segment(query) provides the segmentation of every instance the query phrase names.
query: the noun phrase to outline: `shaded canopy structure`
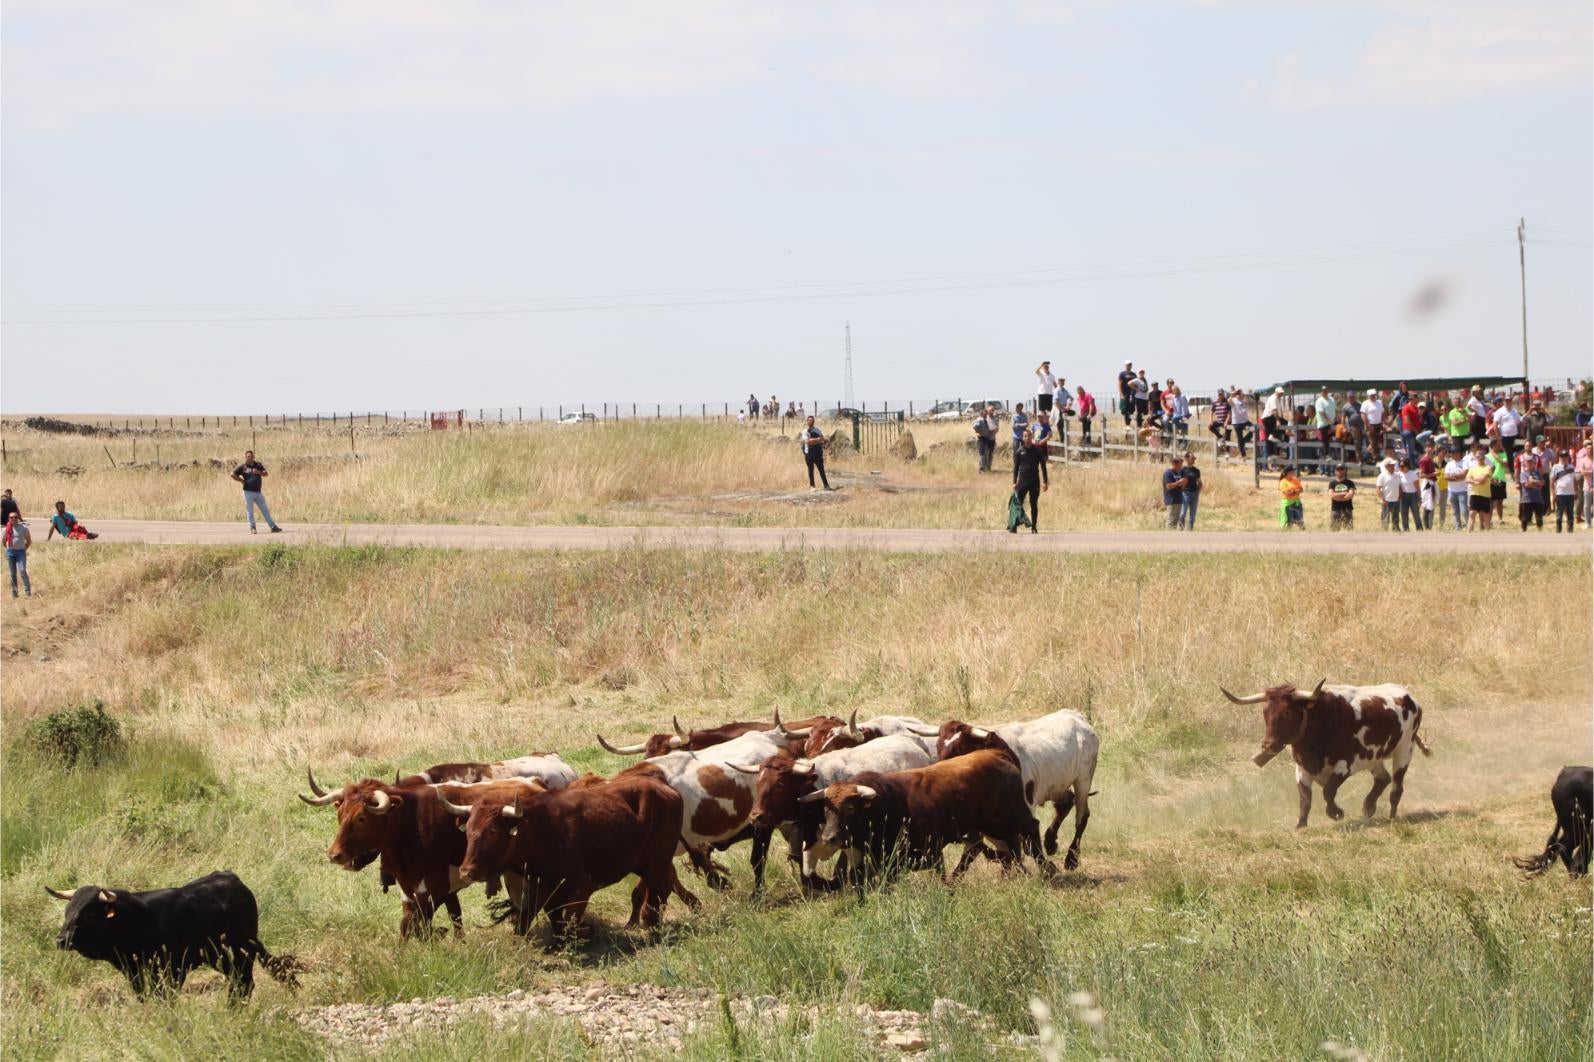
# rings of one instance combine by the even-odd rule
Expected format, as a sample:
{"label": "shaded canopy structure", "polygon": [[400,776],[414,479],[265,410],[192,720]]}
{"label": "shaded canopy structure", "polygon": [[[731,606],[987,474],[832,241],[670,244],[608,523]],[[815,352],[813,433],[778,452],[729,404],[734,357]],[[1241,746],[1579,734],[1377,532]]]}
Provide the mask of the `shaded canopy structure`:
{"label": "shaded canopy structure", "polygon": [[1255,390],[1253,394],[1269,393],[1280,388],[1287,394],[1314,393],[1325,386],[1335,392],[1352,391],[1360,394],[1370,387],[1381,391],[1398,389],[1401,383],[1406,383],[1413,392],[1468,390],[1475,384],[1489,390],[1517,388],[1523,383],[1521,377],[1491,376],[1423,378],[1412,377],[1360,379],[1350,378],[1320,378],[1287,380]]}

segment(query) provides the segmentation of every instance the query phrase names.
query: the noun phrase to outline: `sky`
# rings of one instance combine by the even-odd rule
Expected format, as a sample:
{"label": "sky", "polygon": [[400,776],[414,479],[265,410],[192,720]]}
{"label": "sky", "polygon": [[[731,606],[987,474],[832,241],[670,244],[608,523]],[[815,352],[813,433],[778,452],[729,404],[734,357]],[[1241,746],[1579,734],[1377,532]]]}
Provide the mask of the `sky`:
{"label": "sky", "polygon": [[718,0],[516,3],[486,0],[167,1],[7,0],[0,28],[0,406],[7,411],[231,413],[744,401],[749,392],[830,405],[844,397],[844,329],[851,324],[855,399],[867,402],[1025,396],[1043,357],[1073,383],[1106,388],[1126,358],[1195,392],[1290,377],[1521,374],[1523,326],[1516,223],[1526,217],[1530,375],[1548,380],[1591,373],[1594,208],[1593,16],[1587,3],[1481,0],[1246,0],[877,4]]}

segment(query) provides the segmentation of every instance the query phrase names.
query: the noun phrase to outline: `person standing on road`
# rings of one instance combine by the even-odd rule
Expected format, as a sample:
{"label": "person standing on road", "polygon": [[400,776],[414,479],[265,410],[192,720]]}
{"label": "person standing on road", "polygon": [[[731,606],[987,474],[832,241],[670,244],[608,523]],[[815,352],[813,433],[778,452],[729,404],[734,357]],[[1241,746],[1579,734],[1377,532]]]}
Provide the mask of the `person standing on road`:
{"label": "person standing on road", "polygon": [[1337,464],[1334,471],[1334,478],[1330,482],[1327,489],[1330,499],[1331,516],[1330,525],[1331,530],[1353,531],[1353,502],[1356,492],[1356,484],[1348,478],[1346,464]]}
{"label": "person standing on road", "polygon": [[1196,455],[1192,450],[1184,454],[1183,471],[1184,483],[1181,489],[1181,505],[1180,524],[1184,530],[1193,531],[1202,487],[1201,471],[1197,466]]}
{"label": "person standing on road", "polygon": [[1183,458],[1176,453],[1170,457],[1169,468],[1162,473],[1163,501],[1167,512],[1167,521],[1169,529],[1176,529],[1180,528],[1183,506],[1183,491],[1185,483],[1183,468]]}
{"label": "person standing on road", "polygon": [[1036,382],[1035,399],[1035,408],[1038,413],[1049,413],[1052,408],[1057,382],[1050,369],[1050,360],[1041,363],[1035,371]]}
{"label": "person standing on road", "polygon": [[997,442],[997,421],[994,414],[994,408],[988,404],[980,417],[975,420],[973,427],[978,449],[978,473],[990,473]]}
{"label": "person standing on road", "polygon": [[262,492],[262,480],[269,474],[264,465],[257,460],[253,451],[245,451],[243,462],[232,471],[231,478],[242,484],[247,517],[251,533],[257,533],[255,512],[257,507],[272,533],[280,533],[282,529],[275,523]]}
{"label": "person standing on road", "polygon": [[802,452],[805,459],[811,492],[819,490],[815,483],[815,473],[816,469],[825,492],[831,490],[825,470],[823,449],[827,441],[821,430],[816,427],[813,416],[808,416],[800,436]]}
{"label": "person standing on road", "polygon": [[27,569],[27,552],[32,543],[31,531],[22,520],[19,511],[13,510],[8,513],[3,532],[3,540],[13,599],[18,597],[18,576],[20,571],[22,585],[26,595],[31,598],[31,583]]}
{"label": "person standing on road", "polygon": [[[1020,435],[1019,444],[1014,450],[1013,481],[1014,492],[1021,507],[1027,498],[1030,514],[1030,531],[1038,534],[1038,495],[1050,489],[1045,447],[1036,443],[1032,432],[1027,429]],[[1010,527],[1010,531],[1016,532],[1016,528]]]}

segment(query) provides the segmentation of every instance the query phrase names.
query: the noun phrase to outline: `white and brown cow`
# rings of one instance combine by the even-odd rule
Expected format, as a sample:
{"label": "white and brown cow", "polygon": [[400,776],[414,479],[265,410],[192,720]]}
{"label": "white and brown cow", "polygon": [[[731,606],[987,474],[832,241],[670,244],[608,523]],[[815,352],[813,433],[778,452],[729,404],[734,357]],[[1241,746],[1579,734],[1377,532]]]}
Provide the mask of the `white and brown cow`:
{"label": "white and brown cow", "polygon": [[1363,770],[1371,770],[1375,781],[1363,804],[1363,817],[1370,818],[1384,789],[1392,784],[1389,815],[1395,818],[1403,792],[1404,778],[1415,748],[1432,755],[1418,733],[1423,713],[1406,687],[1394,684],[1367,686],[1327,685],[1325,679],[1309,692],[1284,684],[1247,697],[1238,697],[1224,689],[1223,694],[1237,705],[1262,704],[1265,732],[1261,749],[1253,760],[1260,768],[1289,746],[1295,762],[1299,804],[1298,829],[1307,825],[1314,782],[1322,787],[1327,814],[1336,821],[1345,814],[1335,801],[1338,790],[1349,777]]}
{"label": "white and brown cow", "polygon": [[536,780],[551,791],[565,788],[578,778],[576,771],[556,753],[541,753],[493,762],[467,762],[436,764],[414,775],[395,778],[394,785],[407,786],[422,784],[472,784],[485,782],[522,779]]}

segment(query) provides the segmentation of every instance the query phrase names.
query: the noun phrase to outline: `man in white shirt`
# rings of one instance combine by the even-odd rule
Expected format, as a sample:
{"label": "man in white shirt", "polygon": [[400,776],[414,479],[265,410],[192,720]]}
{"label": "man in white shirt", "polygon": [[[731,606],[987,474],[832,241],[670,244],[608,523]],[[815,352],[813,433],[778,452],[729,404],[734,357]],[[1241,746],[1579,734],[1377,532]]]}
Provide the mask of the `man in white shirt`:
{"label": "man in white shirt", "polygon": [[1466,405],[1471,418],[1471,442],[1476,443],[1485,441],[1487,435],[1489,411],[1487,406],[1483,399],[1481,385],[1473,385]]}
{"label": "man in white shirt", "polygon": [[1470,455],[1464,456],[1453,450],[1444,467],[1448,499],[1457,531],[1465,531],[1469,489],[1466,480],[1466,472],[1471,459]]}
{"label": "man in white shirt", "polygon": [[1267,450],[1266,456],[1271,457],[1278,453],[1278,438],[1281,427],[1281,412],[1284,402],[1284,390],[1279,386],[1264,401],[1262,412],[1262,424],[1267,436],[1266,446]]}
{"label": "man in white shirt", "polygon": [[1036,395],[1035,408],[1038,413],[1049,413],[1052,409],[1054,393],[1057,383],[1050,369],[1050,360],[1042,362],[1035,371],[1036,383]]}
{"label": "man in white shirt", "polygon": [[1376,488],[1381,500],[1380,522],[1382,527],[1394,531],[1400,531],[1400,521],[1401,495],[1403,482],[1401,474],[1396,470],[1396,461],[1392,458],[1385,458],[1381,463],[1376,482]]}
{"label": "man in white shirt", "polygon": [[1360,406],[1369,442],[1374,458],[1381,461],[1385,453],[1384,436],[1384,405],[1376,389],[1369,388],[1366,392],[1366,398]]}
{"label": "man in white shirt", "polygon": [[1333,439],[1333,430],[1337,421],[1337,408],[1328,387],[1323,386],[1314,402],[1313,426],[1317,433],[1320,446],[1321,470],[1324,475],[1332,475],[1335,463],[1331,456],[1331,446]]}
{"label": "man in white shirt", "polygon": [[1496,398],[1496,407],[1491,417],[1490,424],[1499,437],[1508,458],[1514,464],[1521,427],[1521,418],[1515,411],[1512,400],[1508,397]]}

